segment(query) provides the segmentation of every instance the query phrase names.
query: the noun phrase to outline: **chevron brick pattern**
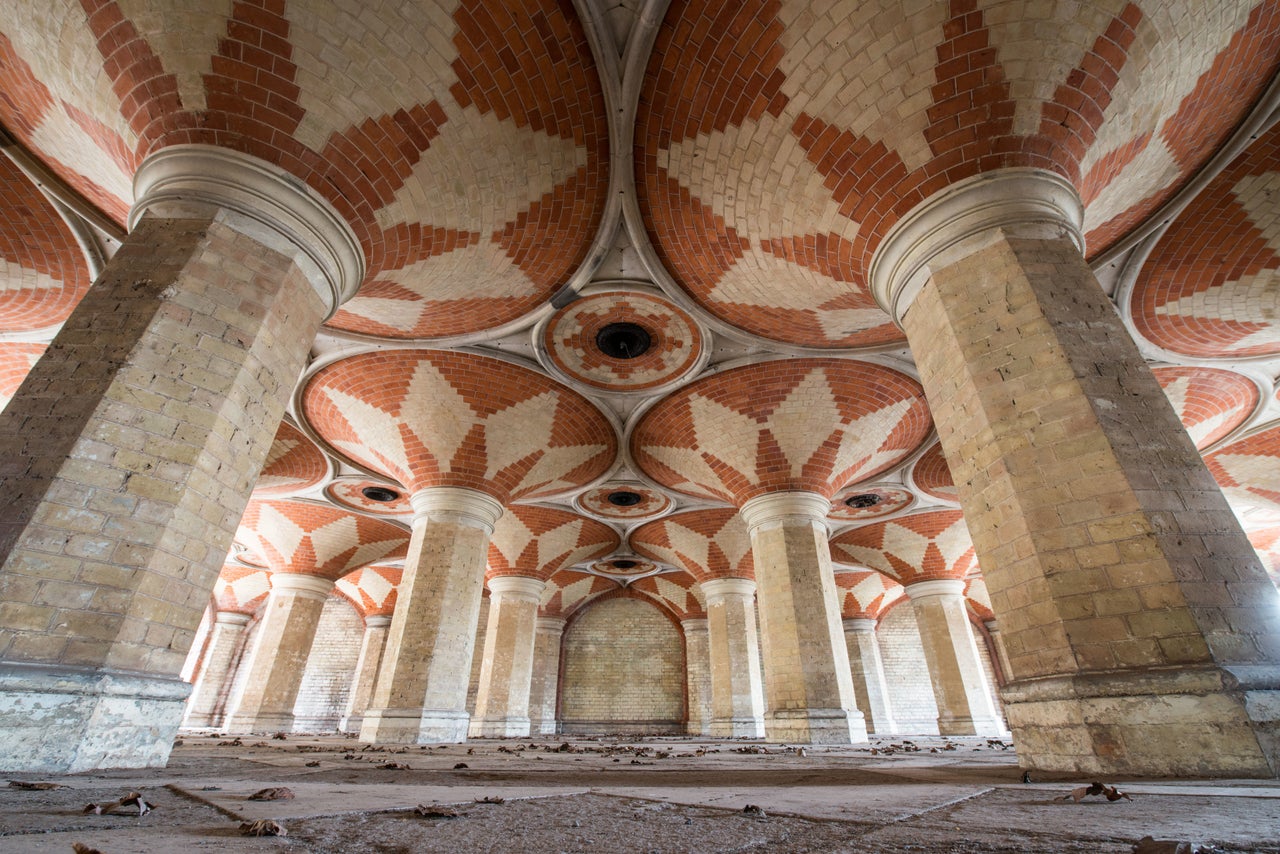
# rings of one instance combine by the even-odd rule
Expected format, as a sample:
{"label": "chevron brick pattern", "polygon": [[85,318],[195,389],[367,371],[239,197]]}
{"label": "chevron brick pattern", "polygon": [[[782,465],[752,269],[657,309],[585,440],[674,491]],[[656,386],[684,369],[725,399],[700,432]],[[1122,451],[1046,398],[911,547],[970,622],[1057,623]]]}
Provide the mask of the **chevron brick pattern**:
{"label": "chevron brick pattern", "polygon": [[255,500],[250,502],[237,533],[237,541],[245,545],[274,571],[313,575],[335,580],[358,568],[384,559],[405,557],[410,534],[405,528],[317,503],[292,501]]}
{"label": "chevron brick pattern", "polygon": [[1260,396],[1257,386],[1245,377],[1232,371],[1200,367],[1157,367],[1153,372],[1197,447],[1203,450],[1229,434],[1238,427],[1251,415],[1258,404]]}
{"label": "chevron brick pattern", "polygon": [[286,422],[282,422],[278,430],[254,489],[256,495],[276,495],[299,491],[320,483],[329,473],[328,463],[323,453],[299,430]]}
{"label": "chevron brick pattern", "polygon": [[620,589],[618,582],[600,575],[574,570],[561,570],[550,577],[544,591],[539,613],[546,616],[565,617],[606,593]]}
{"label": "chevron brick pattern", "polygon": [[661,401],[640,422],[632,435],[632,453],[638,465],[658,483],[687,494],[741,504],[756,496],[783,490],[807,490],[829,496],[842,487],[888,469],[915,450],[930,430],[931,420],[919,384],[902,373],[871,363],[829,359],[792,359],[756,364],[723,372],[698,381]]}
{"label": "chevron brick pattern", "polygon": [[270,573],[263,569],[232,564],[226,564],[220,573],[213,592],[214,601],[218,611],[225,611],[253,615],[265,601],[270,590]]}
{"label": "chevron brick pattern", "polygon": [[976,565],[972,542],[961,512],[956,509],[917,514],[854,529],[832,538],[830,544],[833,561],[873,569],[904,585],[929,580],[967,577]]}
{"label": "chevron brick pattern", "polygon": [[1273,425],[1232,442],[1206,456],[1205,462],[1229,501],[1237,508],[1260,507],[1272,510],[1280,510],[1280,425]]}
{"label": "chevron brick pattern", "polygon": [[4,407],[13,396],[36,362],[43,354],[47,348],[45,344],[5,342],[0,342],[0,410]]}
{"label": "chevron brick pattern", "polygon": [[950,502],[958,502],[958,491],[947,463],[940,442],[935,442],[917,461],[912,469],[911,476],[917,488],[931,497]]}
{"label": "chevron brick pattern", "polygon": [[644,596],[658,603],[662,608],[675,616],[677,620],[706,617],[705,601],[700,587],[692,575],[684,572],[676,572],[649,576],[636,580],[628,585],[627,590]]}
{"label": "chevron brick pattern", "polygon": [[893,579],[879,572],[864,569],[851,571],[836,572],[834,576],[841,605],[842,618],[859,618],[880,619],[904,594],[904,587]]}
{"label": "chevron brick pattern", "polygon": [[338,579],[335,583],[336,589],[351,602],[361,617],[380,616],[390,616],[394,613],[398,587],[403,575],[403,567],[373,565],[360,568]]}
{"label": "chevron brick pattern", "polygon": [[335,362],[313,376],[303,393],[303,416],[333,450],[405,486],[412,493],[430,486],[466,487],[484,491],[502,502],[559,493],[584,485],[605,472],[618,450],[614,431],[602,414],[586,399],[542,375],[504,361],[467,353],[426,350],[401,350],[366,353]]}
{"label": "chevron brick pattern", "polygon": [[609,554],[618,547],[620,540],[616,532],[608,525],[567,512],[543,507],[515,505],[509,508],[497,522],[489,544],[487,576],[527,576],[545,581],[559,570]]}
{"label": "chevron brick pattern", "polygon": [[639,553],[684,570],[700,582],[715,578],[732,577],[754,579],[754,564],[751,547],[750,533],[737,511],[732,509],[711,509],[680,513],[644,525],[629,534],[629,543]]}

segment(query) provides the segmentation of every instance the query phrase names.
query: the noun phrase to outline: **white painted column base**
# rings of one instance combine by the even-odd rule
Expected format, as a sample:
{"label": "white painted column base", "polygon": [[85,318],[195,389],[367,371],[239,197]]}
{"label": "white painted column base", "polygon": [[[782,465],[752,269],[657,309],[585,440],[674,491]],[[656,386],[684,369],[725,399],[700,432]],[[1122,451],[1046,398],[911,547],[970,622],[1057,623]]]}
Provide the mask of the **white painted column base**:
{"label": "white painted column base", "polygon": [[842,709],[811,709],[775,710],[765,713],[765,740],[771,743],[802,743],[822,745],[845,745],[867,742],[865,725],[861,714]]}
{"label": "white painted column base", "polygon": [[507,717],[505,718],[486,718],[473,720],[470,726],[470,733],[471,737],[488,738],[499,738],[522,737],[530,735],[531,729],[531,723],[529,717]]}

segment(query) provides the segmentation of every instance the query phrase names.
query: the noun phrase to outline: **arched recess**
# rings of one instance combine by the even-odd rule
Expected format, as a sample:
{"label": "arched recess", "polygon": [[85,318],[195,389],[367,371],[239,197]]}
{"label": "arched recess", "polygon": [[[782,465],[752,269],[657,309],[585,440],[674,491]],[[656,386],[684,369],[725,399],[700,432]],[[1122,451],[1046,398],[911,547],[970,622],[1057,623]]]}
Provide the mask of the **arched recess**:
{"label": "arched recess", "polygon": [[685,641],[676,619],[648,597],[624,590],[596,599],[571,617],[564,634],[558,696],[558,716],[564,733],[587,735],[612,734],[682,734],[687,722]]}

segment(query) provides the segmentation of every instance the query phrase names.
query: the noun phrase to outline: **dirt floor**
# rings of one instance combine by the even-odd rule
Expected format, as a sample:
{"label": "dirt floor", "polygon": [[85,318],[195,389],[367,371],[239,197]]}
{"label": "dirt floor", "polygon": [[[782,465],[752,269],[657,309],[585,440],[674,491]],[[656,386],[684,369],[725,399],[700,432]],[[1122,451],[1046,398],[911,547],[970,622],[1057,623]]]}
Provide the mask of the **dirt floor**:
{"label": "dirt floor", "polygon": [[[165,769],[12,779],[63,784],[55,789],[0,788],[0,852],[71,852],[75,842],[106,854],[194,851],[390,852],[1131,852],[1142,837],[1189,842],[1204,852],[1280,852],[1280,781],[1107,780],[1132,797],[1111,802],[1095,796],[1078,803],[1056,799],[1090,780],[1038,778],[1024,784],[1011,747],[984,739],[874,739],[871,747],[792,748],[755,742],[660,739],[486,740],[460,745],[375,749],[342,737],[228,738],[216,735],[184,736]],[[115,801],[133,790],[157,808],[140,818],[132,805],[108,815],[85,814],[85,804]],[[243,837],[240,825],[262,819],[276,822],[288,832],[286,837]],[[280,785],[294,792],[292,800],[248,801],[257,790]],[[454,816],[423,817],[417,806]]]}

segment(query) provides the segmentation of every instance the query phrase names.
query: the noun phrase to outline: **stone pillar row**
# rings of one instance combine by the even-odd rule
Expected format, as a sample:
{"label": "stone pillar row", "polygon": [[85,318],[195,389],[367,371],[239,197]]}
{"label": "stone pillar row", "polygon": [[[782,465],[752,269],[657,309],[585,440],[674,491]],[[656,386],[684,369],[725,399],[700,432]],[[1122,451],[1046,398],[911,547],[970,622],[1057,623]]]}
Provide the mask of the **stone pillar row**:
{"label": "stone pillar row", "polygon": [[490,606],[479,684],[471,733],[480,737],[503,737],[530,735],[530,691],[533,678],[538,607],[547,582],[535,578],[509,576],[491,578],[488,583],[490,594]]}
{"label": "stone pillar row", "polygon": [[879,644],[875,633],[877,622],[871,618],[846,618],[843,622],[856,702],[865,717],[868,733],[880,735],[897,733],[897,725],[893,717]]}
{"label": "stone pillar row", "polygon": [[221,723],[219,704],[235,665],[235,655],[242,642],[245,630],[251,619],[250,615],[232,611],[220,611],[215,614],[209,640],[200,672],[194,682],[183,725],[190,727],[213,727]]}
{"label": "stone pillar row", "polygon": [[756,582],[741,578],[720,578],[701,582],[706,597],[711,703],[710,736],[733,738],[741,737],[756,738],[764,737],[763,690],[758,652],[755,598]]}
{"label": "stone pillar row", "polygon": [[347,707],[339,726],[340,731],[358,733],[363,721],[364,712],[371,698],[385,648],[391,617],[387,615],[371,615],[365,618],[365,626]]}

